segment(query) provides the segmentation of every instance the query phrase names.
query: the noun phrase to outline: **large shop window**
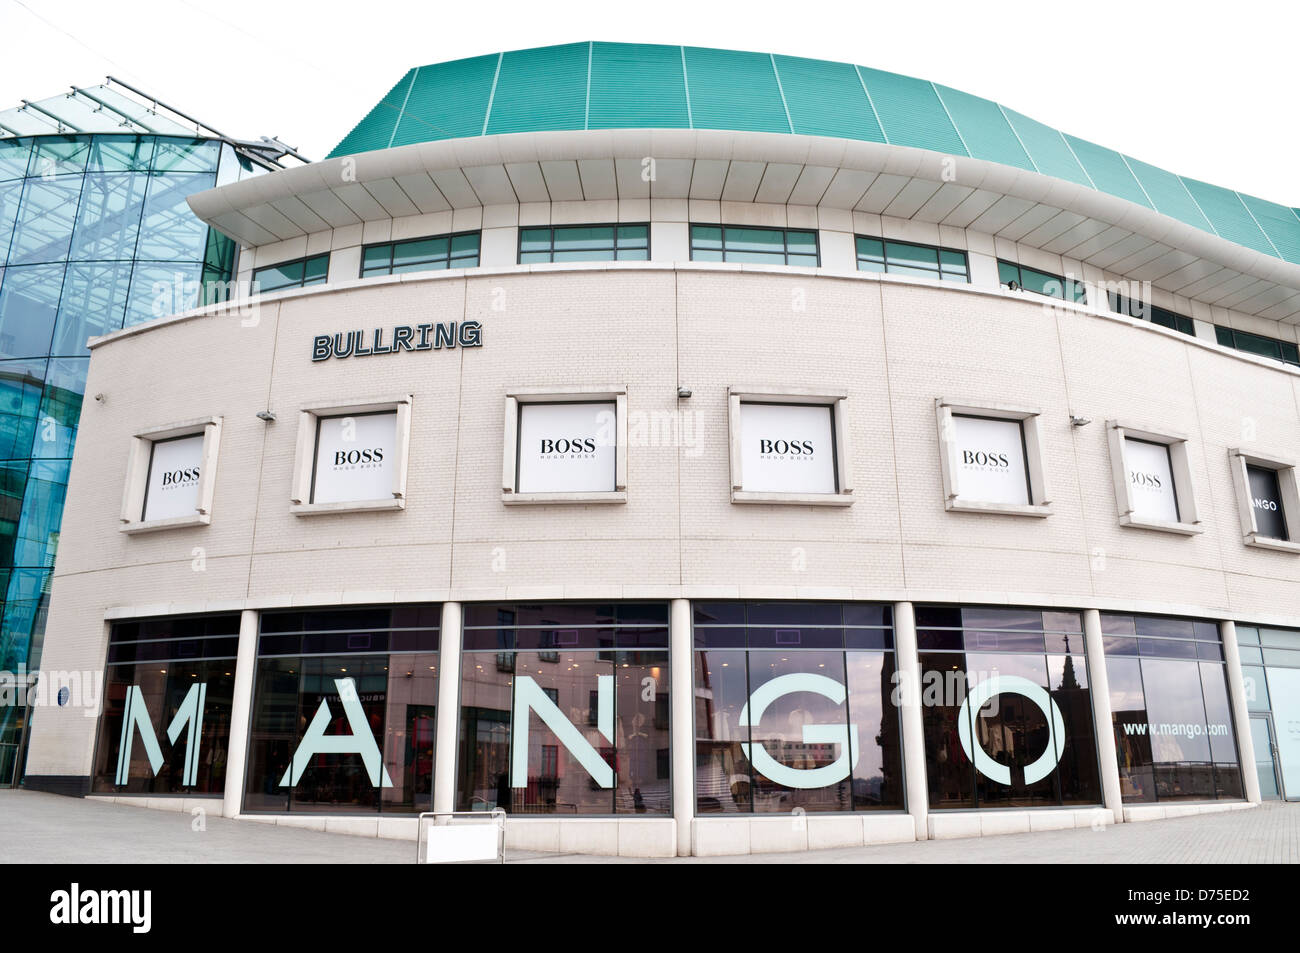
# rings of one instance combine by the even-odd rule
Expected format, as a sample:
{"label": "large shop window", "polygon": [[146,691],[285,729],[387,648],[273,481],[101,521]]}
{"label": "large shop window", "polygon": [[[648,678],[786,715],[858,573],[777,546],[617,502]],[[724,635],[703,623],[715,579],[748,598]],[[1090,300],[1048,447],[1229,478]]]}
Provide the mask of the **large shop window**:
{"label": "large shop window", "polygon": [[1229,451],[1231,471],[1237,499],[1243,538],[1245,545],[1300,554],[1300,489],[1297,484],[1295,465],[1293,461],[1234,448]]}
{"label": "large shop window", "polygon": [[222,420],[219,416],[176,423],[139,432],[132,439],[120,519],[122,532],[135,533],[185,526],[210,524]]}
{"label": "large shop window", "polygon": [[1242,786],[1219,631],[1216,623],[1187,619],[1102,613],[1101,620],[1123,799],[1128,802],[1186,799],[1242,798]]}
{"label": "large shop window", "polygon": [[1262,797],[1300,800],[1300,631],[1236,625],[1248,709],[1251,717],[1251,733]]}
{"label": "large shop window", "polygon": [[1186,438],[1110,419],[1106,424],[1115,495],[1120,523],[1127,526],[1190,535],[1202,532],[1193,492]]}
{"label": "large shop window", "polygon": [[404,509],[410,426],[411,396],[405,394],[394,398],[347,406],[308,407],[300,412],[291,512],[299,515],[385,509]]}
{"label": "large shop window", "polygon": [[891,606],[859,603],[699,602],[693,608],[697,813],[788,813],[797,808],[813,813],[904,808],[899,710],[894,699],[895,665]]}
{"label": "large shop window", "polygon": [[431,809],[438,666],[440,605],[426,605],[263,612],[261,620],[243,810],[253,812],[370,813],[412,813]]}
{"label": "large shop window", "polygon": [[1077,612],[1011,608],[918,606],[915,613],[922,680],[922,711],[931,808],[993,808],[1096,804],[1102,800],[1081,617]]}
{"label": "large shop window", "polygon": [[577,815],[669,814],[671,788],[663,753],[670,748],[668,604],[632,604],[535,603],[465,605],[456,807],[460,810],[489,810],[499,807],[516,814]]}
{"label": "large shop window", "polygon": [[785,503],[846,506],[853,503],[846,412],[846,395],[797,392],[791,390],[755,388],[729,389],[729,417],[731,496],[732,503]]}
{"label": "large shop window", "polygon": [[503,434],[502,500],[507,504],[625,502],[627,497],[627,431],[626,388],[603,386],[575,389],[560,393],[549,389],[512,391],[506,398]]}
{"label": "large shop window", "polygon": [[92,790],[102,794],[221,795],[224,790],[240,617],[236,614],[119,621],[111,624]]}
{"label": "large shop window", "polygon": [[936,410],[945,503],[946,510],[1043,517],[1051,514],[1047,490],[1037,409],[1005,405],[978,404],[937,398]]}

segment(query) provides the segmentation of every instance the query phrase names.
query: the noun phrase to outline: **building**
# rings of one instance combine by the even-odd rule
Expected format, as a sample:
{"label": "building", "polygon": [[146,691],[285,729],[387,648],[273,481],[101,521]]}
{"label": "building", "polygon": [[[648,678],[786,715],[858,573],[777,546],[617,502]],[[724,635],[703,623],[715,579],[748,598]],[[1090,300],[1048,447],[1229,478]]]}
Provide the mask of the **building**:
{"label": "building", "polygon": [[69,689],[35,709],[27,786],[374,836],[414,837],[417,812],[506,809],[510,845],[636,855],[741,853],[1104,824],[1248,807],[1265,797],[1300,796],[1300,505],[1294,468],[1300,456],[1300,212],[1173,174],[951,88],[853,65],[711,49],[580,43],[431,65],[410,70],[325,160],[190,195],[197,217],[241,244],[238,272],[261,292],[96,337],[75,457],[44,655],[47,685]]}
{"label": "building", "polygon": [[[89,359],[87,339],[226,296],[237,247],[230,238],[195,217],[186,203],[187,196],[280,165],[287,150],[276,142],[239,143],[116,80],[0,112],[0,418],[0,663],[0,669],[25,690],[40,662],[51,574],[58,545],[62,509]],[[0,787],[21,779],[27,707],[19,703],[0,706]]]}

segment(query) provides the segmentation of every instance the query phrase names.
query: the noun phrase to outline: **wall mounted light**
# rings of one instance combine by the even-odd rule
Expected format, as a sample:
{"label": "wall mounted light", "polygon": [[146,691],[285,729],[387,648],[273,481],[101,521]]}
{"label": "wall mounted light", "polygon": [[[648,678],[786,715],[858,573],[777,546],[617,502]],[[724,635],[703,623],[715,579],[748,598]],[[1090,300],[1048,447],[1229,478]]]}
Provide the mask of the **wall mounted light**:
{"label": "wall mounted light", "polygon": [[268,410],[263,410],[256,414],[257,417],[267,423],[274,422],[276,419],[276,415],[272,412]]}
{"label": "wall mounted light", "polygon": [[689,399],[692,395],[692,389],[679,385],[677,392],[678,399]]}
{"label": "wall mounted light", "polygon": [[1092,423],[1092,418],[1090,418],[1078,415],[1070,415],[1070,424],[1075,427],[1083,427]]}

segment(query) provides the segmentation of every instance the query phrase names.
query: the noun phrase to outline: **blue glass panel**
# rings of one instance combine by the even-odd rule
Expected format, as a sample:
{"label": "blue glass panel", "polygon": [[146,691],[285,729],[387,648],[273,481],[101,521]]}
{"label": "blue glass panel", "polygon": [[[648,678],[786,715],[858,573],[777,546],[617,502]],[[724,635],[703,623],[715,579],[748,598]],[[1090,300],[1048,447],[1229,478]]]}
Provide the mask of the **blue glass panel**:
{"label": "blue glass panel", "polygon": [[216,177],[212,174],[151,174],[138,247],[135,258],[165,261],[202,261],[206,245],[208,226],[194,216],[186,201],[189,195],[212,188]]}
{"label": "blue glass panel", "polygon": [[59,355],[87,355],[86,341],[89,337],[101,335],[122,327],[132,270],[131,261],[86,263],[74,262],[69,264],[59,307],[51,353]]}
{"label": "blue glass panel", "polygon": [[50,361],[44,392],[41,399],[35,438],[32,443],[32,458],[71,458],[82,404],[89,358],[57,358]]}
{"label": "blue glass panel", "polygon": [[217,169],[220,155],[220,143],[212,140],[184,140],[159,138],[152,164],[154,170],[166,172],[192,172],[215,173]]}
{"label": "blue glass panel", "polygon": [[87,138],[67,137],[43,137],[34,141],[31,159],[27,172],[28,176],[40,176],[45,177],[77,174],[84,171],[90,150],[90,142]]}
{"label": "blue glass panel", "polygon": [[20,569],[11,573],[0,631],[0,668],[12,671],[22,662],[33,668],[39,661],[39,656],[33,657],[34,642],[38,642],[44,627],[44,606],[48,598],[46,591],[49,571],[42,569]]}
{"label": "blue glass panel", "polygon": [[22,179],[16,179],[6,182],[0,182],[0,256],[8,253],[14,225],[18,214],[24,183]]}
{"label": "blue glass panel", "polygon": [[96,136],[92,141],[86,172],[101,172],[148,171],[154,152],[154,138],[147,136]]}
{"label": "blue glass panel", "polygon": [[0,460],[27,458],[32,445],[46,370],[46,360],[42,358],[34,360],[0,361]]}
{"label": "blue glass panel", "polygon": [[26,172],[30,154],[31,140],[14,140],[0,140],[0,181],[23,177]]}
{"label": "blue glass panel", "polygon": [[128,260],[134,258],[148,176],[129,173],[94,173],[86,175],[69,257],[74,260]]}
{"label": "blue glass panel", "polygon": [[29,566],[44,567],[53,565],[66,489],[70,459],[33,461],[28,476],[15,544],[13,562],[14,566]]}
{"label": "blue glass panel", "polygon": [[82,182],[81,177],[59,177],[48,180],[30,178],[26,180],[22,203],[16,223],[8,260],[9,264],[41,263],[66,260],[71,239],[78,198]]}
{"label": "blue glass panel", "polygon": [[0,463],[0,566],[7,567],[12,566],[12,557],[26,482],[28,463],[25,459]]}
{"label": "blue glass panel", "polygon": [[3,283],[0,287],[0,358],[44,356],[48,354],[54,325],[65,266],[61,263],[6,269]]}
{"label": "blue glass panel", "polygon": [[134,268],[123,326],[129,327],[152,319],[182,312],[196,306],[199,298],[202,263],[165,263],[139,262]]}

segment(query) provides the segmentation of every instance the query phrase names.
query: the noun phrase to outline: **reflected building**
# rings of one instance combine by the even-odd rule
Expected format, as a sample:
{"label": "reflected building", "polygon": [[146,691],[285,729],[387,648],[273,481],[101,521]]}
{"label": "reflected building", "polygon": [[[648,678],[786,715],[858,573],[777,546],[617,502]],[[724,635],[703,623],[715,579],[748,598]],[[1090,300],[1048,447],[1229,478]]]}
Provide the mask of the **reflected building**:
{"label": "reflected building", "polygon": [[[52,572],[58,549],[62,511],[85,386],[90,337],[226,298],[236,262],[237,243],[193,215],[186,201],[189,195],[281,166],[290,151],[275,141],[243,142],[232,139],[126,85],[112,81],[0,112],[0,671],[16,673],[21,684],[39,667]],[[19,704],[0,707],[0,787],[21,779],[27,709]]]}

